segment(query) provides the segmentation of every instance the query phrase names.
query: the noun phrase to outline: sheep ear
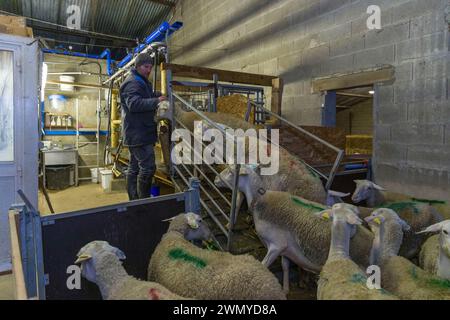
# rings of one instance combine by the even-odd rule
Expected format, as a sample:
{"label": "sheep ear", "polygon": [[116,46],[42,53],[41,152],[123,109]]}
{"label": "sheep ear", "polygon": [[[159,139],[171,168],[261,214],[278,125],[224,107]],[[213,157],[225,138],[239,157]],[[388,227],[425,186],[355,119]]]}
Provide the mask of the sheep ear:
{"label": "sheep ear", "polygon": [[351,224],[352,225],[360,225],[362,224],[362,220],[354,213],[350,213],[352,214],[347,214],[346,217],[347,223]]}
{"label": "sheep ear", "polygon": [[78,256],[76,262],[75,260],[74,264],[81,264],[81,263],[91,259],[92,258],[91,256],[86,254],[81,254],[83,255]]}
{"label": "sheep ear", "polygon": [[344,193],[332,190],[328,190],[328,195],[332,196],[341,197],[346,197],[350,195],[350,193]]}
{"label": "sheep ear", "polygon": [[125,260],[126,258],[126,254],[125,256],[124,252],[117,248],[115,248],[114,252],[119,259],[120,260]]}
{"label": "sheep ear", "polygon": [[319,217],[324,220],[329,221],[332,216],[332,210],[328,209],[326,210],[325,210],[315,213],[316,216]]}
{"label": "sheep ear", "polygon": [[432,225],[421,231],[416,233],[417,234],[421,234],[431,232],[440,232],[446,223],[448,223],[448,221],[443,221],[436,224]]}
{"label": "sheep ear", "polygon": [[386,189],[372,182],[371,184],[373,188],[374,188],[380,191],[386,191]]}
{"label": "sheep ear", "polygon": [[170,222],[174,220],[175,218],[176,217],[171,217],[173,218],[170,218],[162,220],[162,222]]}
{"label": "sheep ear", "polygon": [[400,225],[401,223],[402,229],[405,233],[406,232],[411,230],[411,226],[406,222],[402,219],[399,219]]}

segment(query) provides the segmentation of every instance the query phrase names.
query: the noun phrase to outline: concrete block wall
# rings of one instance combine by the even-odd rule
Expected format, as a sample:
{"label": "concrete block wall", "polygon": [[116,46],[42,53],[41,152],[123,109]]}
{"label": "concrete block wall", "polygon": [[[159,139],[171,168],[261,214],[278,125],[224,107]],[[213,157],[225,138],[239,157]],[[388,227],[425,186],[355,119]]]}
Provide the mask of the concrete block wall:
{"label": "concrete block wall", "polygon": [[[375,142],[374,168],[376,181],[396,191],[435,198],[450,199],[450,147],[449,58],[449,39],[448,24],[445,18],[445,10],[450,4],[448,0],[247,0],[185,0],[179,2],[174,18],[184,22],[184,28],[173,35],[171,56],[174,63],[211,67],[281,76],[285,81],[282,111],[283,116],[296,123],[306,125],[320,125],[323,99],[323,95],[311,93],[311,80],[317,77],[353,72],[382,65],[391,65],[395,67],[395,81],[378,86],[374,114]],[[366,23],[369,16],[366,9],[371,5],[380,5],[382,30],[369,30]]]}

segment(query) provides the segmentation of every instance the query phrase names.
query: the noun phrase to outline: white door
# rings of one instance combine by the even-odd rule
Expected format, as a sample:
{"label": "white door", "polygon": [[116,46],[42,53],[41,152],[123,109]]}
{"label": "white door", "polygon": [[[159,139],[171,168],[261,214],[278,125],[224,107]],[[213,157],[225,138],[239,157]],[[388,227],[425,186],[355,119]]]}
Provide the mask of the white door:
{"label": "white door", "polygon": [[0,272],[11,268],[10,245],[8,214],[8,209],[14,204],[22,202],[17,193],[17,189],[22,189],[33,205],[37,208],[38,172],[38,82],[38,46],[34,39],[0,34]]}

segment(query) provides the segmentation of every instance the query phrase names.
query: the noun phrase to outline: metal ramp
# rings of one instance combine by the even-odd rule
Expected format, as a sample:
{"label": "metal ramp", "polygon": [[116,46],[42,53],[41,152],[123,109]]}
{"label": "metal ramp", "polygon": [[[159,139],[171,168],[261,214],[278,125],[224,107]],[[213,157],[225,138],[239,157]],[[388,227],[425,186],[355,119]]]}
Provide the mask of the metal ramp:
{"label": "metal ramp", "polygon": [[[246,244],[242,245],[242,235],[254,242],[251,246],[255,249],[262,248],[261,254],[264,255],[264,248],[254,232],[250,222],[246,221],[244,216],[240,215],[236,225],[235,219],[238,214],[236,204],[239,191],[238,188],[240,164],[235,166],[235,179],[232,185],[224,181],[230,191],[219,190],[214,184],[214,179],[219,176],[220,170],[216,166],[204,164],[200,165],[195,164],[191,165],[182,164],[178,165],[171,163],[171,178],[175,188],[180,191],[189,186],[189,178],[198,177],[200,181],[201,206],[204,213],[213,223],[217,240],[229,251],[236,253],[243,253],[247,251]],[[254,108],[255,114],[260,116],[257,122],[265,123],[265,119],[269,117],[276,120],[280,123],[307,136],[336,154],[335,160],[328,170],[321,170],[304,162],[308,168],[319,175],[325,182],[326,190],[330,188],[340,168],[345,152],[341,149],[274,113],[264,108],[262,101],[251,101],[248,106],[246,120],[248,120],[250,108]],[[169,89],[168,95],[172,108],[177,104],[194,113],[211,127],[220,131],[226,138],[227,133],[204,113],[200,111],[184,98],[178,94]],[[177,128],[189,129],[179,120],[174,118],[172,122],[172,131]],[[237,138],[232,137],[235,147]],[[235,251],[239,246],[240,252]],[[190,137],[194,137],[192,131]],[[202,147],[206,147],[202,141]]]}

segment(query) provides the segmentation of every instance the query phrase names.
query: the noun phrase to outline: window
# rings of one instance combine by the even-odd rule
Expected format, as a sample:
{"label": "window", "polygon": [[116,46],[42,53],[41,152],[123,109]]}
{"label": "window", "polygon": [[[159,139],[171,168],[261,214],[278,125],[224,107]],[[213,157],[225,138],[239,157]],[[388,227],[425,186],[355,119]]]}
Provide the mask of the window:
{"label": "window", "polygon": [[14,74],[13,65],[13,52],[0,50],[0,162],[13,161],[14,159],[14,129],[13,125],[14,117],[13,118],[14,110],[14,83],[13,72]]}

